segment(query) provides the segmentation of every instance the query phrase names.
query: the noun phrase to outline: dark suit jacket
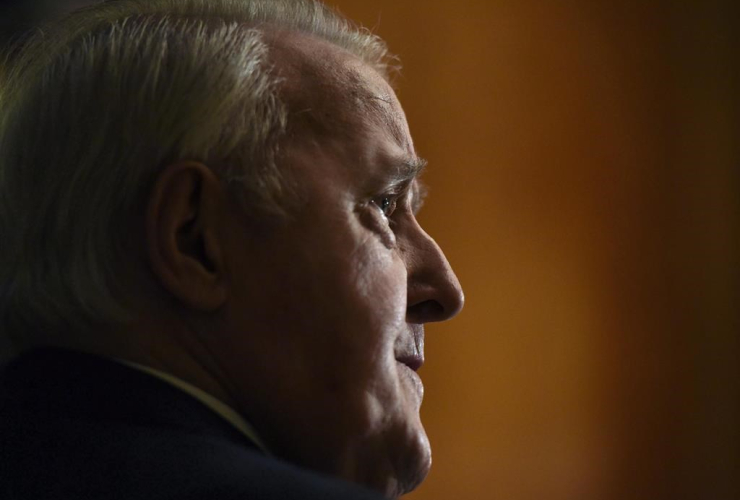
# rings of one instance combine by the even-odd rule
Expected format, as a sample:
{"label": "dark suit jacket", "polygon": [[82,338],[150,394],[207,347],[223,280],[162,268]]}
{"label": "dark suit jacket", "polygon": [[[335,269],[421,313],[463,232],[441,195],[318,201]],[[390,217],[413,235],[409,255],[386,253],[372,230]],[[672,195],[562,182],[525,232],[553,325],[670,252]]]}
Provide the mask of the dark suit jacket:
{"label": "dark suit jacket", "polygon": [[340,499],[381,500],[381,496],[349,483],[317,474],[264,455],[246,437],[198,400],[161,380],[118,363],[91,355],[58,349],[42,349],[23,354],[4,368],[0,377],[0,500],[64,499],[77,500],[95,499],[156,500]]}

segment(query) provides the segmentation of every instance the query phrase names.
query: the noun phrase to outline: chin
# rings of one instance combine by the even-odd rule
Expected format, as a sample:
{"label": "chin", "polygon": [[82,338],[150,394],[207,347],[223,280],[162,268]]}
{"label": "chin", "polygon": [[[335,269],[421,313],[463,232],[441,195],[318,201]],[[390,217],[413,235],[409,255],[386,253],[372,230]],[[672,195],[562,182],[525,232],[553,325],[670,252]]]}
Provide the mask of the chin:
{"label": "chin", "polygon": [[389,481],[383,493],[389,498],[395,498],[413,491],[424,481],[430,470],[432,461],[431,450],[428,438],[417,417],[413,433],[405,438],[404,452],[398,455],[395,461],[395,477]]}

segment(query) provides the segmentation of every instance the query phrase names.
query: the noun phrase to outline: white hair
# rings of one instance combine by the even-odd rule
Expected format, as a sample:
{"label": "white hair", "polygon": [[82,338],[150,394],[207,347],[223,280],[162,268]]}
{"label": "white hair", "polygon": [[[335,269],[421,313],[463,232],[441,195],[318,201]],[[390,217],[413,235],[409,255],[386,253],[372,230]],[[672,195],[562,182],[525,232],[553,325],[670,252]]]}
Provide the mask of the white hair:
{"label": "white hair", "polygon": [[359,29],[320,3],[309,0],[120,0],[87,7],[43,28],[24,47],[0,86],[0,330],[78,328],[125,322],[133,318],[120,277],[126,224],[141,211],[155,177],[167,164],[179,160],[203,161],[213,169],[248,213],[260,218],[278,215],[289,192],[276,164],[277,149],[288,125],[289,111],[278,95],[267,46],[261,34],[266,26],[307,33],[327,40],[357,55],[387,78],[390,58],[382,40],[363,29]]}

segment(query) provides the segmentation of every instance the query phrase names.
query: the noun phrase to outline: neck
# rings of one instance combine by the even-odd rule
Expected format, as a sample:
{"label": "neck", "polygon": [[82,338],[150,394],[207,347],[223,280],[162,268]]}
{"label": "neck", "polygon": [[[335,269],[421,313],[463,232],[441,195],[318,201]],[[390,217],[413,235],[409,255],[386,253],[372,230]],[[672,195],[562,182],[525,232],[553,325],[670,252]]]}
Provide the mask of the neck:
{"label": "neck", "polygon": [[235,407],[234,400],[230,397],[226,382],[227,378],[203,341],[198,328],[184,320],[169,321],[150,318],[141,318],[134,323],[113,328],[103,327],[92,332],[50,336],[34,342],[24,347],[40,347],[45,346],[65,348],[102,356],[131,362],[170,374],[202,390],[226,404]]}

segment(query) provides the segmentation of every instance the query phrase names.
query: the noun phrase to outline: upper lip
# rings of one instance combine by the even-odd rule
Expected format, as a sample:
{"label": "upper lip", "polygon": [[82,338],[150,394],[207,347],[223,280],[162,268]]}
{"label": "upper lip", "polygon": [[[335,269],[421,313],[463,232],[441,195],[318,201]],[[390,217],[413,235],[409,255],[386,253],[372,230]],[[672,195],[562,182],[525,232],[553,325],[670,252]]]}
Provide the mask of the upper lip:
{"label": "upper lip", "polygon": [[416,371],[424,364],[424,332],[423,325],[417,324],[413,324],[410,329],[412,344],[406,349],[396,357],[397,360],[415,371]]}

